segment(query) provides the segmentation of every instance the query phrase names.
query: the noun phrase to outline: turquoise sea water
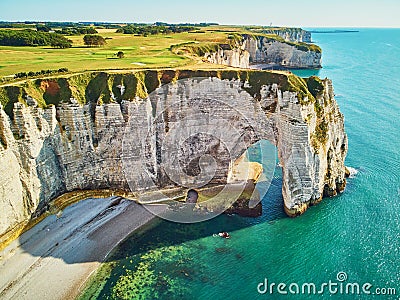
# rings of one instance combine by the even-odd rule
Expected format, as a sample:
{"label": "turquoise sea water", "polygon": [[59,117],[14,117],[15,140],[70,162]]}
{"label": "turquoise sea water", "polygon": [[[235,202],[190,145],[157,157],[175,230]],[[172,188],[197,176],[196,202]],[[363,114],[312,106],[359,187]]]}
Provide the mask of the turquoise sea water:
{"label": "turquoise sea water", "polygon": [[[158,299],[313,299],[319,297],[337,299],[400,299],[400,120],[400,29],[360,29],[359,33],[323,34],[313,34],[313,40],[323,48],[323,69],[318,71],[295,71],[302,76],[315,75],[332,78],[337,99],[344,116],[349,142],[349,149],[346,165],[353,167],[359,172],[354,178],[350,178],[345,192],[336,198],[326,199],[318,205],[309,209],[303,216],[293,219],[287,218],[283,212],[281,190],[281,173],[277,167],[270,189],[263,200],[263,216],[255,219],[224,215],[210,221],[192,225],[180,224],[163,221],[142,234],[134,235],[122,244],[110,261],[112,267],[111,276],[96,282],[104,285],[98,298]],[[342,283],[372,283],[371,293],[376,293],[376,288],[397,288],[397,296],[349,295],[342,293],[330,294],[325,287],[323,295],[279,295],[275,286],[274,293],[259,294],[256,286],[267,278],[269,283],[297,283],[300,287],[304,283],[315,283],[319,291],[321,283],[338,282],[337,273],[345,272],[348,278]],[[231,232],[231,239],[213,238],[213,234],[223,230]]]}

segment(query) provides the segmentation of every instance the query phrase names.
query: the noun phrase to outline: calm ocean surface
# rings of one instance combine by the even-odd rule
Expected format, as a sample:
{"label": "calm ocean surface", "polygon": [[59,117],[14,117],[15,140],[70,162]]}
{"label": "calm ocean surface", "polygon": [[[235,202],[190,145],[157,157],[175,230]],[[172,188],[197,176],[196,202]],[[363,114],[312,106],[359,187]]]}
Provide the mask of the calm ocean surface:
{"label": "calm ocean surface", "polygon": [[[106,299],[314,299],[322,295],[279,295],[275,286],[273,294],[259,294],[256,287],[267,278],[269,283],[297,283],[300,287],[304,283],[315,283],[319,291],[322,283],[338,282],[337,274],[344,271],[348,277],[343,283],[372,283],[371,293],[375,293],[376,288],[397,288],[397,296],[347,295],[339,291],[334,296],[325,288],[322,297],[332,299],[398,299],[400,294],[400,87],[400,29],[362,29],[357,33],[313,34],[313,41],[323,48],[323,69],[318,71],[295,71],[300,76],[318,75],[323,78],[328,77],[333,80],[336,98],[345,117],[345,123],[349,141],[349,151],[345,164],[359,171],[354,178],[350,178],[345,192],[338,197],[327,199],[298,218],[288,219],[283,212],[281,190],[281,175],[278,167],[275,172],[271,187],[263,200],[263,216],[255,219],[224,215],[205,223],[186,225],[163,221],[141,234],[134,235],[122,244],[109,263],[105,264],[85,298],[96,289],[100,291],[96,298]],[[231,236],[229,240],[213,237],[213,234],[224,230],[230,232]],[[111,269],[111,276],[105,271]]]}

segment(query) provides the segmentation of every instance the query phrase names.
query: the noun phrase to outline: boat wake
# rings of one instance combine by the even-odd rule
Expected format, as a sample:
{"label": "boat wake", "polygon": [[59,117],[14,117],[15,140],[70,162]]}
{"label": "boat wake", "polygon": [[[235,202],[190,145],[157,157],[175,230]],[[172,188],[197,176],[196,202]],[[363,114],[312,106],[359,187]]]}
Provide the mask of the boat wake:
{"label": "boat wake", "polygon": [[359,171],[356,169],[352,167],[347,167],[347,169],[348,169],[350,173],[349,178],[353,178],[357,176],[355,175],[357,175]]}

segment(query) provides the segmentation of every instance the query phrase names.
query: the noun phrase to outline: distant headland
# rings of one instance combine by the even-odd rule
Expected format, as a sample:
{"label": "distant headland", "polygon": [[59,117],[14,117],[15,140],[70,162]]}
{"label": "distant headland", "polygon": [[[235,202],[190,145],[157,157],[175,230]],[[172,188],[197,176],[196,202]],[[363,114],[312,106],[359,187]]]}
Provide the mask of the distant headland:
{"label": "distant headland", "polygon": [[325,30],[309,30],[310,33],[355,33],[360,31],[358,30],[342,30],[344,29],[336,30],[332,30],[329,29]]}

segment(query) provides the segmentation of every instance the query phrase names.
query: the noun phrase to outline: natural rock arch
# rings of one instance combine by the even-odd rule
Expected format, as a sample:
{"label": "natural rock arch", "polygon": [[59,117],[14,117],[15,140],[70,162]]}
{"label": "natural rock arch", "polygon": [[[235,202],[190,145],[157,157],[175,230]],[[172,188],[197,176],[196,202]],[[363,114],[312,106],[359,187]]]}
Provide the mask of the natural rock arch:
{"label": "natural rock arch", "polygon": [[[313,127],[311,118],[317,118],[313,105],[301,105],[295,93],[280,91],[277,84],[263,86],[259,99],[256,99],[243,89],[243,83],[239,80],[231,81],[211,78],[191,78],[161,87],[151,94],[147,100],[136,108],[140,115],[147,115],[147,118],[134,118],[131,127],[144,129],[148,123],[148,129],[124,135],[134,141],[144,141],[143,145],[126,141],[128,146],[123,149],[129,153],[140,153],[140,148],[144,150],[147,161],[143,163],[128,159],[125,170],[136,170],[127,177],[132,180],[131,189],[138,190],[144,181],[146,187],[166,186],[176,184],[191,188],[198,187],[199,183],[226,183],[229,166],[235,160],[252,144],[260,140],[267,140],[277,146],[279,159],[283,170],[283,180],[282,191],[286,212],[290,215],[297,215],[305,211],[308,206],[321,200],[323,195],[331,195],[343,189],[345,181],[344,176],[344,161],[345,153],[341,147],[348,144],[344,133],[342,116],[332,98],[326,112],[331,118],[328,124],[325,144],[317,146],[312,144]],[[215,173],[211,178],[209,173],[199,174],[195,181],[188,171],[194,154],[197,159],[204,154],[214,156]],[[326,81],[326,91],[319,101],[327,101],[330,96],[330,82]],[[137,172],[140,168],[144,172]],[[151,138],[146,140],[145,135]],[[153,144],[147,141],[154,140]],[[147,110],[151,107],[151,113]]]}
{"label": "natural rock arch", "polygon": [[[276,145],[283,170],[283,180],[282,191],[286,212],[292,216],[302,213],[309,205],[317,202],[325,195],[333,195],[344,189],[344,161],[347,150],[347,138],[344,130],[343,117],[334,98],[330,80],[319,81],[312,79],[305,81],[287,73],[276,73],[253,71],[172,71],[149,71],[125,74],[108,74],[99,77],[97,73],[85,75],[74,75],[68,78],[45,80],[56,82],[60,87],[60,93],[53,96],[52,101],[56,106],[39,108],[44,101],[42,85],[5,88],[1,95],[8,108],[17,101],[26,103],[15,103],[11,118],[4,110],[0,109],[0,163],[4,175],[0,179],[0,232],[1,240],[14,235],[18,226],[25,224],[33,212],[40,213],[52,199],[64,193],[79,190],[94,190],[102,195],[108,195],[98,190],[111,189],[115,192],[128,192],[130,186],[135,193],[154,188],[176,186],[176,180],[171,180],[171,168],[177,165],[176,156],[183,161],[195,150],[205,153],[208,160],[198,162],[214,166],[216,172],[210,182],[226,182],[226,170],[230,162],[240,156],[249,145],[260,139],[266,139]],[[189,137],[178,155],[163,156],[162,145],[173,145],[177,137]],[[97,99],[92,99],[85,94],[86,86],[80,86],[77,82],[92,82],[91,87],[96,90]],[[192,178],[204,180],[196,170],[191,170],[191,182],[183,182],[187,186],[199,184]],[[127,179],[124,173],[124,158],[131,170],[140,170]],[[225,151],[216,137],[224,141],[229,153]],[[126,131],[129,126],[136,129],[126,136]],[[203,152],[212,144],[210,153]],[[217,161],[210,157],[217,152]],[[66,94],[75,99],[63,99]],[[196,138],[192,133],[201,133]]]}

